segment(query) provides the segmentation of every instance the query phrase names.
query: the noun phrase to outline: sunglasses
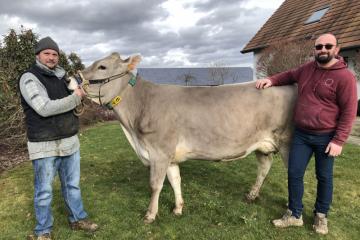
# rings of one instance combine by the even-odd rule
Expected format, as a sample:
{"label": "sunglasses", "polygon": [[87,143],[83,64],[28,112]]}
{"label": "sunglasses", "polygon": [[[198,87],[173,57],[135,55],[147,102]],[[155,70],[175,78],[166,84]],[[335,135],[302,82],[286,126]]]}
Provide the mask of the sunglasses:
{"label": "sunglasses", "polygon": [[322,45],[324,44],[317,44],[319,45],[315,45],[315,49],[318,50],[322,50],[323,48],[324,46],[326,50],[330,50],[335,46],[332,44],[328,44]]}

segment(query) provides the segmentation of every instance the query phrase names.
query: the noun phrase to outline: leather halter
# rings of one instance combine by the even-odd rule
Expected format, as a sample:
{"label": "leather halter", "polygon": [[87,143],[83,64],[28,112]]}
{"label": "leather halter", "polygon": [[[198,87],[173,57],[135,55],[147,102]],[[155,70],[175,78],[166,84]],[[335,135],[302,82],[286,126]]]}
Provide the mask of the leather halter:
{"label": "leather halter", "polygon": [[91,79],[85,79],[81,71],[79,70],[77,74],[74,75],[74,77],[78,83],[82,84],[83,87],[86,92],[90,84],[91,85],[96,84],[100,84],[99,88],[99,92],[98,95],[93,96],[89,95],[91,97],[98,97],[100,105],[104,105],[101,100],[101,96],[100,95],[101,91],[101,87],[106,84],[112,81],[122,77],[130,73],[129,71],[124,72],[119,74],[114,75],[107,78]]}

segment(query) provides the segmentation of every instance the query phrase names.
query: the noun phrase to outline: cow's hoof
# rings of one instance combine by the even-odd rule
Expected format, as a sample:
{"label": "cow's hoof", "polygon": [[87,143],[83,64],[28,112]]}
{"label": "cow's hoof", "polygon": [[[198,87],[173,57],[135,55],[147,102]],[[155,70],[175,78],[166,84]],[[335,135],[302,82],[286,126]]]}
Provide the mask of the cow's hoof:
{"label": "cow's hoof", "polygon": [[182,209],[176,208],[173,209],[173,214],[177,216],[181,216],[182,214]]}
{"label": "cow's hoof", "polygon": [[150,224],[154,222],[155,220],[155,218],[150,218],[152,217],[145,216],[144,219],[144,223],[146,224]]}
{"label": "cow's hoof", "polygon": [[156,217],[156,215],[154,215],[149,212],[148,211],[144,217],[144,223],[146,224],[150,224],[154,222]]}
{"label": "cow's hoof", "polygon": [[245,195],[245,201],[249,203],[252,203],[256,200],[257,196],[250,193],[246,194]]}

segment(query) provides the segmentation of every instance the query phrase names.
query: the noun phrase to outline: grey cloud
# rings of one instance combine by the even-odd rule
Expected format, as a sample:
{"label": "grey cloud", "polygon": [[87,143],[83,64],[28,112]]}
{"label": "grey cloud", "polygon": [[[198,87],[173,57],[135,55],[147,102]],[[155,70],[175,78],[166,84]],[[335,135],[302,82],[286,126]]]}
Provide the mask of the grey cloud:
{"label": "grey cloud", "polygon": [[[270,10],[256,9],[244,9],[241,4],[250,0],[211,0],[204,2],[194,2],[189,4],[196,12],[209,13],[207,17],[201,18],[193,27],[180,30],[177,34],[173,32],[162,33],[151,23],[157,19],[165,20],[168,14],[160,5],[166,0],[96,0],[51,0],[46,1],[28,0],[13,0],[6,3],[0,2],[0,20],[6,16],[19,18],[24,22],[36,24],[36,32],[42,37],[50,35],[57,39],[61,48],[68,52],[73,51],[78,53],[86,64],[117,50],[121,55],[128,55],[139,51],[147,60],[143,62],[145,67],[180,67],[183,63],[176,59],[166,62],[164,57],[168,51],[175,49],[182,49],[188,56],[189,61],[198,66],[208,66],[211,62],[222,61],[229,65],[235,65],[244,64],[251,65],[252,59],[251,55],[244,56],[240,54],[240,50],[251,38],[271,14]],[[105,53],[96,48],[97,44],[105,44],[108,48]],[[0,31],[6,28],[6,24],[0,22]]]}
{"label": "grey cloud", "polygon": [[191,5],[198,9],[202,11],[208,11],[213,10],[217,8],[240,5],[242,3],[248,2],[250,0],[224,0],[220,1],[216,0],[208,0],[208,1],[189,4]]}
{"label": "grey cloud", "polygon": [[162,10],[158,5],[163,1],[132,1],[128,0],[116,1],[89,1],[89,4],[83,5],[73,1],[66,2],[58,1],[54,4],[50,6],[47,4],[37,4],[40,2],[34,0],[30,1],[16,1],[12,3],[1,6],[0,13],[22,17],[30,21],[34,21],[41,26],[61,27],[65,27],[80,31],[105,31],[108,29],[117,29],[120,31],[126,31],[133,25],[139,25],[144,22],[158,18],[165,17],[167,13]]}

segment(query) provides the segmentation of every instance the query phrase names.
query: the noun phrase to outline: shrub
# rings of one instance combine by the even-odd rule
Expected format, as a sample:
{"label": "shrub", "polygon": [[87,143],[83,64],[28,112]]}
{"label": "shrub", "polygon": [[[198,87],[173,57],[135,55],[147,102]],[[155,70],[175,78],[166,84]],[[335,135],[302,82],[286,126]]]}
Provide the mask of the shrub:
{"label": "shrub", "polygon": [[309,40],[299,40],[295,41],[281,41],[274,44],[264,49],[257,63],[257,74],[259,78],[273,75],[277,73],[285,71],[296,67],[310,60],[313,52],[313,42]]}

